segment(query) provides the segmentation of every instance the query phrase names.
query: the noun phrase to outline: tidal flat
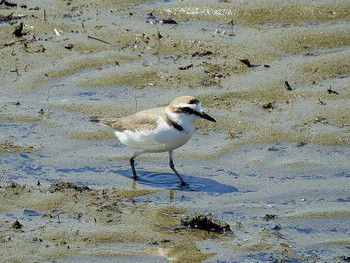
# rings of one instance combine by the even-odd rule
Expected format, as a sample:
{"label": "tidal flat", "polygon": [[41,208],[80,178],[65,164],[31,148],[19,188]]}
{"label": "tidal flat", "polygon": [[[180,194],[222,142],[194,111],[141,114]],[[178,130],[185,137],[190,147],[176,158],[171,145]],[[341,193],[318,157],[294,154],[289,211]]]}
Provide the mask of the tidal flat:
{"label": "tidal flat", "polygon": [[[346,0],[330,1],[283,0],[221,1],[125,1],[37,0],[31,1],[13,0],[0,3],[0,257],[5,262],[287,262],[348,262],[350,258],[350,158],[350,2]],[[208,113],[216,119],[218,123],[198,122],[196,133],[186,145],[175,151],[175,165],[189,185],[183,188],[168,166],[167,154],[152,154],[140,156],[136,161],[140,179],[134,183],[129,165],[130,152],[114,136],[112,131],[88,122],[91,117],[112,117],[123,116],[145,109],[166,105],[174,98],[182,95],[198,96]],[[231,230],[223,233],[185,226],[182,219],[199,213],[229,225]]]}

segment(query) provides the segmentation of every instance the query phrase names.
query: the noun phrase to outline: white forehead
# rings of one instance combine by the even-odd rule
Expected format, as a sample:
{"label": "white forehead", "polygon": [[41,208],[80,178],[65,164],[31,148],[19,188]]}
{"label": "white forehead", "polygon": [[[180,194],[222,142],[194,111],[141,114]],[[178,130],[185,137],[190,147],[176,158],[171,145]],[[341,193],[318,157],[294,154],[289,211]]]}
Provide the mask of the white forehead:
{"label": "white forehead", "polygon": [[176,107],[181,108],[190,107],[188,108],[197,109],[201,109],[201,103],[199,102],[194,104],[192,103],[193,104],[185,103],[180,103],[176,105]]}

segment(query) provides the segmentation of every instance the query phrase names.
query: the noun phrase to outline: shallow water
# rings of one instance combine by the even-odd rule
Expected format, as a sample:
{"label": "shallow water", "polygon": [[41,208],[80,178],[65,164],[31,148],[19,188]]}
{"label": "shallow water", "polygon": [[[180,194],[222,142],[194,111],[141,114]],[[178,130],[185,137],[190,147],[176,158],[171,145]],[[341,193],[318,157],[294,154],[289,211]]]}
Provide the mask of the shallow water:
{"label": "shallow water", "polygon": [[[0,207],[0,241],[9,261],[14,260],[30,262],[107,262],[111,261],[145,262],[260,262],[264,261],[303,262],[340,262],[348,260],[350,248],[349,232],[350,122],[349,49],[350,41],[348,0],[331,3],[324,1],[185,1],[132,1],[47,1],[35,0],[23,8],[0,7],[1,17],[13,14],[13,22],[24,21],[23,42],[11,34],[17,24],[3,23],[0,33],[0,180],[4,200]],[[122,116],[141,110],[166,105],[175,97],[185,94],[199,96],[207,112],[219,121],[215,124],[201,121],[193,138],[183,147],[175,151],[175,166],[189,185],[182,187],[168,165],[168,153],[140,156],[136,161],[139,180],[132,181],[129,160],[132,153],[119,143],[111,131],[88,122],[91,116],[105,117]],[[234,235],[222,237],[182,228],[179,220],[183,214],[196,211],[212,214],[230,224]],[[97,193],[48,193],[45,187],[59,181],[66,181],[96,189]],[[129,197],[124,192],[109,196],[104,191],[155,191]],[[26,190],[4,188],[10,180],[32,188]],[[16,218],[25,225],[21,233],[10,227]],[[178,24],[148,23],[152,12],[152,22],[173,18]],[[21,254],[9,253],[23,244],[28,244]],[[276,218],[267,222],[264,218],[265,214],[275,214]],[[240,63],[241,59],[248,59],[253,67]],[[38,215],[53,213],[52,220]],[[30,253],[44,246],[43,253]],[[292,90],[284,88],[287,80]],[[164,211],[169,205],[174,211]],[[45,8],[46,22],[42,17]]]}

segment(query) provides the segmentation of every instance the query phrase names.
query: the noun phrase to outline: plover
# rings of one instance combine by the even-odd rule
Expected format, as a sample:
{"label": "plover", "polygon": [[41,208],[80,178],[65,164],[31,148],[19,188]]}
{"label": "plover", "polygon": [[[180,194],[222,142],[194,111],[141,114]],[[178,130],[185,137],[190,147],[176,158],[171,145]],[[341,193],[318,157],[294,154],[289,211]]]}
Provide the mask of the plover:
{"label": "plover", "polygon": [[173,160],[173,151],[182,146],[191,138],[195,130],[195,121],[200,118],[215,122],[217,121],[202,110],[201,103],[197,98],[190,96],[182,96],[174,99],[167,107],[154,108],[146,110],[124,117],[118,118],[92,119],[91,121],[114,129],[116,137],[120,140],[120,142],[134,151],[134,153],[130,160],[130,163],[134,180],[138,179],[134,164],[136,157],[143,153],[150,153],[169,152],[169,166],[178,177],[183,185],[187,184],[175,168]]}

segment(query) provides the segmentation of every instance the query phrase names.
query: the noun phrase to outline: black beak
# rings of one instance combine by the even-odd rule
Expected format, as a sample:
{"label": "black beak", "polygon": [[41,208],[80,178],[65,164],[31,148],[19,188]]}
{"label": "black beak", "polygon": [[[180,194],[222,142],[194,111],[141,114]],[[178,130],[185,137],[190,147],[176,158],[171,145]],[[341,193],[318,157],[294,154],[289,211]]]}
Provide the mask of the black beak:
{"label": "black beak", "polygon": [[216,122],[216,120],[215,119],[204,112],[203,112],[199,114],[198,115],[202,118],[212,122]]}

